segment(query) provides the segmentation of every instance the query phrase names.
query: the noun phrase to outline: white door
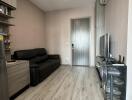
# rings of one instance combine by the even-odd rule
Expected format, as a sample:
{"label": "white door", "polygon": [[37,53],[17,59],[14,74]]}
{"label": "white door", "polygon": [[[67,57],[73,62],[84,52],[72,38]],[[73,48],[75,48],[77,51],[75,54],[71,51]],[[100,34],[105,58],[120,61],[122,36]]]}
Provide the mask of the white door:
{"label": "white door", "polygon": [[90,22],[89,18],[84,18],[82,19],[73,19],[71,22],[71,26],[72,30],[71,34],[72,40],[72,65],[76,65],[81,66],[79,65],[84,66],[89,66],[89,55],[90,39]]}

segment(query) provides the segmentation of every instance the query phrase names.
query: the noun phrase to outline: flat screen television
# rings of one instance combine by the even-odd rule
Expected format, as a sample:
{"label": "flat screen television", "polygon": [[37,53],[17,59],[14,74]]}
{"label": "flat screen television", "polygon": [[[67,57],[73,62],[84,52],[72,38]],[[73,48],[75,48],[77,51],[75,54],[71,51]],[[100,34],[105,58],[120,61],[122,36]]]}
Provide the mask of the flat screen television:
{"label": "flat screen television", "polygon": [[100,56],[107,58],[111,57],[110,56],[111,50],[111,45],[110,41],[111,43],[110,39],[110,35],[108,34],[106,34],[100,37]]}

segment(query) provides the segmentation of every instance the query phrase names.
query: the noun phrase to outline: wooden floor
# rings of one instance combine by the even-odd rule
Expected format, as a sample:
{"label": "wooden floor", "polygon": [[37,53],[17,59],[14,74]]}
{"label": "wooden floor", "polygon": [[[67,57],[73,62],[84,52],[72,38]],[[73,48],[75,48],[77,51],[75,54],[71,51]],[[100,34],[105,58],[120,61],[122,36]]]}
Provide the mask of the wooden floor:
{"label": "wooden floor", "polygon": [[30,88],[17,98],[15,99],[18,100],[103,100],[102,96],[98,83],[98,81],[95,70],[94,68],[82,67],[72,67],[69,66],[65,67],[61,67],[45,80],[42,83],[35,87],[32,87]]}

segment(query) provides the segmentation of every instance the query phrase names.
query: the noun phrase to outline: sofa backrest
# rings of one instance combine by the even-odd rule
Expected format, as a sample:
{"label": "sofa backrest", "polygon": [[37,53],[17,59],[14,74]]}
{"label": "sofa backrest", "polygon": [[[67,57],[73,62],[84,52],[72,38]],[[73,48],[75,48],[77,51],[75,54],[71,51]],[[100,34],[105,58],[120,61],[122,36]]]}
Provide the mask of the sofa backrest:
{"label": "sofa backrest", "polygon": [[42,48],[37,48],[35,49],[23,50],[15,51],[13,57],[14,59],[21,60],[29,60],[37,56],[40,56],[47,55],[47,53],[46,49]]}
{"label": "sofa backrest", "polygon": [[37,49],[33,49],[34,55],[36,56],[40,56],[47,55],[47,53],[46,49],[42,48],[35,48]]}

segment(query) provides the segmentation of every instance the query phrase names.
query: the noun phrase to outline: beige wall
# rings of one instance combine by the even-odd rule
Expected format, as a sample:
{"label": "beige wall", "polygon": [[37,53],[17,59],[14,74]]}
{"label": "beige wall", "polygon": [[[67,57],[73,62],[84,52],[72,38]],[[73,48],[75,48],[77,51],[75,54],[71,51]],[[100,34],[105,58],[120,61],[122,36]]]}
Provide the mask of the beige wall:
{"label": "beige wall", "polygon": [[53,53],[57,53],[61,55],[63,65],[64,64],[70,64],[72,63],[71,53],[71,39],[70,35],[71,31],[70,22],[71,19],[82,18],[90,17],[91,23],[90,22],[91,26],[90,33],[91,31],[90,42],[91,45],[90,50],[90,65],[93,66],[94,66],[95,47],[94,43],[95,44],[94,40],[95,35],[94,30],[94,4],[86,8],[69,9],[61,11],[55,11],[46,13],[46,46],[49,52],[50,53],[55,54]]}
{"label": "beige wall", "polygon": [[[94,29],[94,4],[85,8],[69,9],[60,11],[56,11],[45,13],[35,6],[28,0],[17,0],[17,10],[13,13],[15,18],[10,22],[12,22],[16,25],[10,29],[11,37],[12,44],[11,45],[12,51],[24,49],[36,48],[41,47],[45,47],[48,49],[49,53],[56,54],[56,53],[61,55],[63,64],[71,64],[71,53],[70,34],[70,30],[71,32],[70,25],[70,20],[74,18],[84,18],[89,17],[91,21],[91,31],[90,29],[91,35],[90,42],[91,46],[90,51],[90,65],[93,66],[94,66],[95,53],[95,47],[94,36],[95,38]],[[46,22],[46,27],[45,25]],[[46,28],[46,32],[45,30]]]}
{"label": "beige wall", "polygon": [[16,50],[25,49],[36,48],[41,47],[45,47],[45,36],[44,31],[45,31],[44,27],[45,29],[45,23],[44,12],[42,11],[34,5],[28,0],[17,0],[17,10],[13,13],[15,18],[11,22],[15,24],[15,26],[11,27],[10,34],[11,32],[11,39],[12,43],[11,45],[12,51]]}
{"label": "beige wall", "polygon": [[128,35],[127,38],[128,36],[127,43],[127,96],[126,100],[132,100],[132,0],[129,0],[129,8],[128,23]]}
{"label": "beige wall", "polygon": [[109,1],[105,9],[105,19],[106,33],[110,33],[111,34],[112,44],[112,55],[117,58],[118,58],[118,55],[121,54],[121,55],[126,57],[127,47],[127,34],[128,18],[128,0],[109,0]]}

